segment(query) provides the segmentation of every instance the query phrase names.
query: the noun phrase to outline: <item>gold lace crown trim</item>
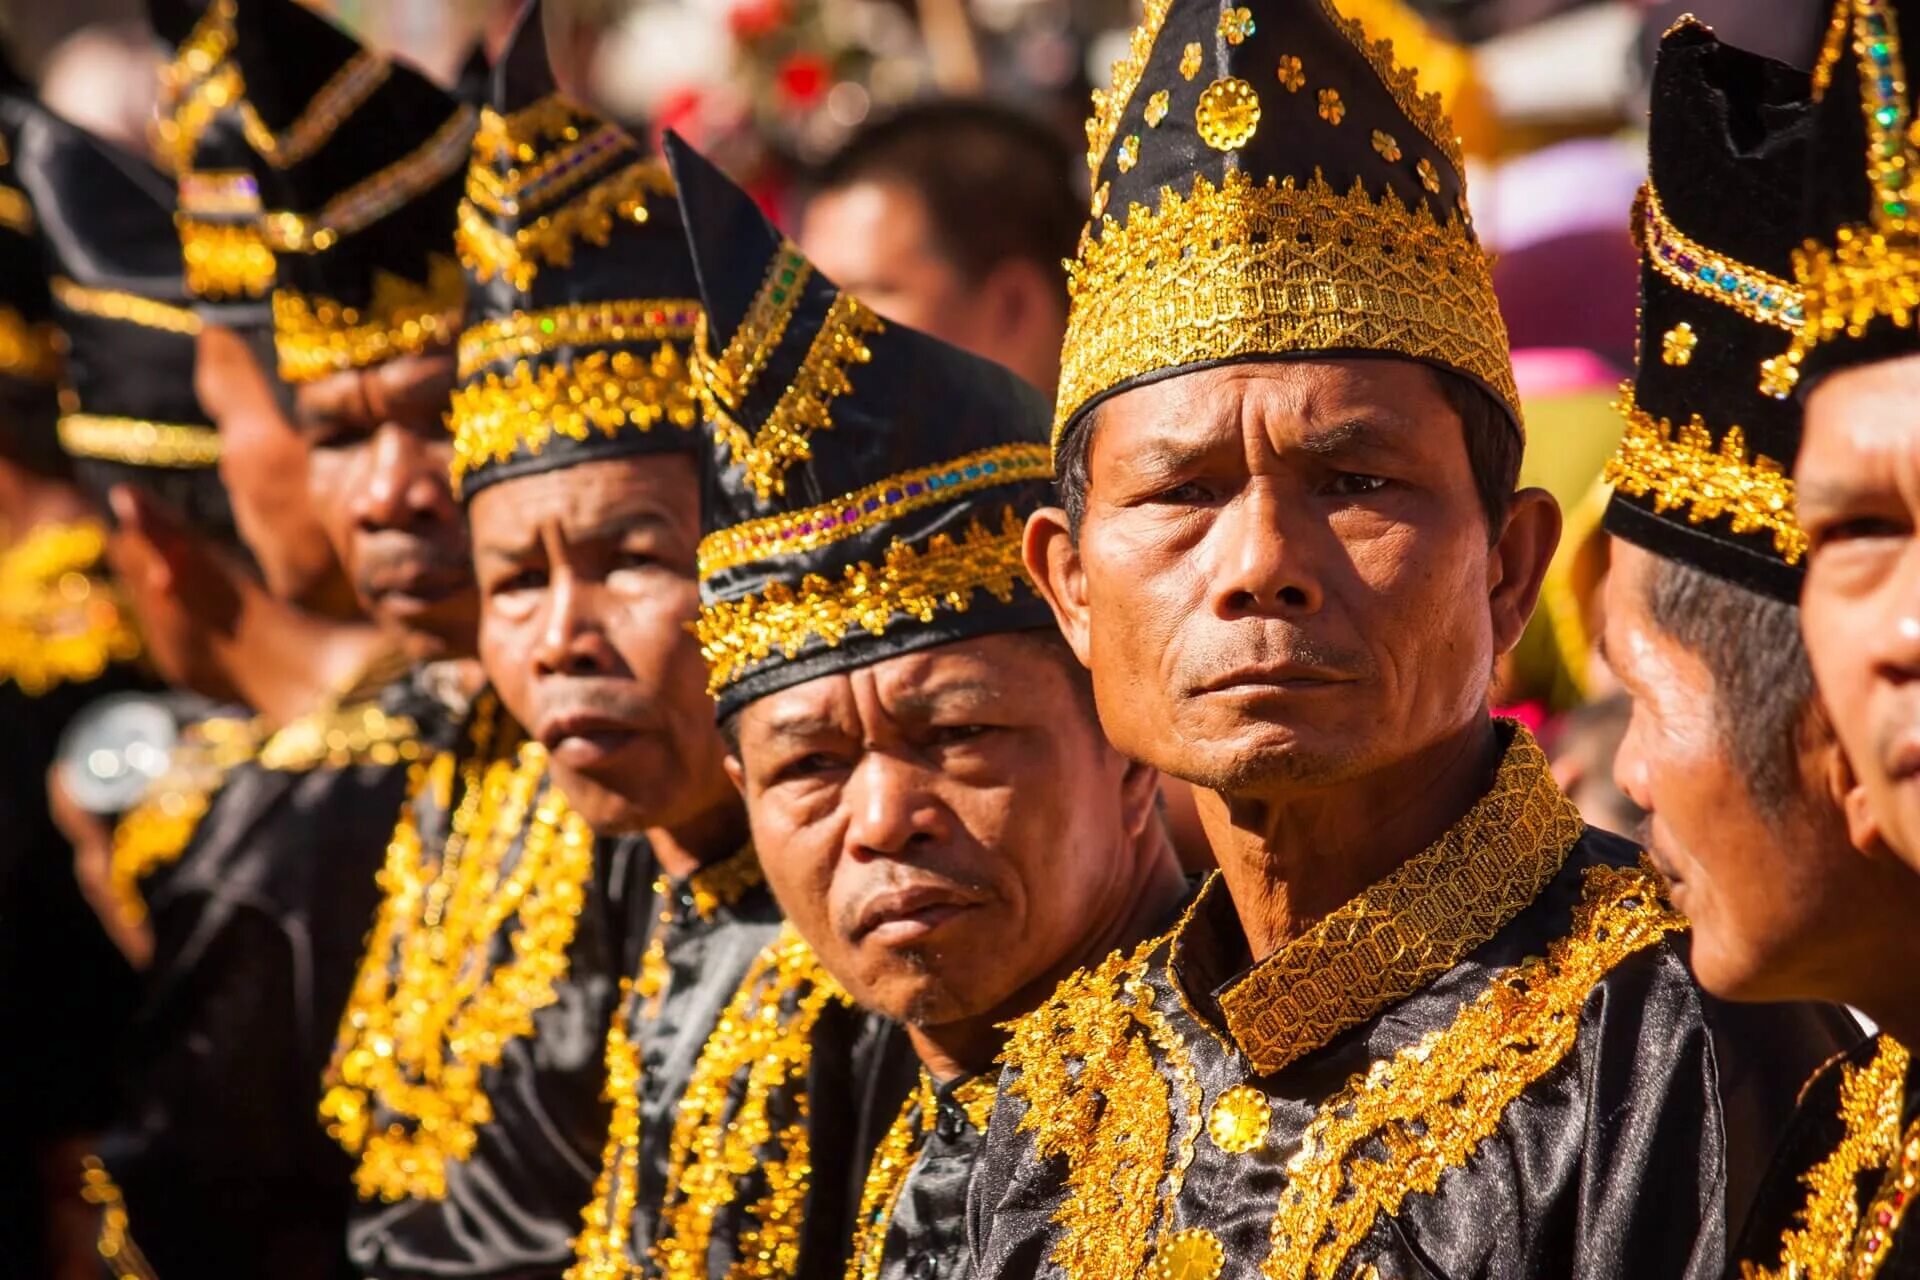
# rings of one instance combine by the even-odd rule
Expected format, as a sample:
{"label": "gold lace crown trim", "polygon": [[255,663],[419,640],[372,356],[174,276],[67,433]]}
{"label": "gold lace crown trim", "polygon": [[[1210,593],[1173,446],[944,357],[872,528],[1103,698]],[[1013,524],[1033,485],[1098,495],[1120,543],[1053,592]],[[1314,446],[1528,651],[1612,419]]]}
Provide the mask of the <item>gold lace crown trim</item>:
{"label": "gold lace crown trim", "polygon": [[1236,169],[1218,186],[1200,175],[1188,197],[1164,188],[1157,208],[1132,205],[1123,224],[1107,215],[1097,235],[1089,230],[1068,273],[1072,301],[1054,429],[1056,449],[1065,427],[1088,402],[1132,378],[1206,361],[1324,351],[1372,350],[1429,361],[1466,373],[1488,387],[1519,423],[1521,415],[1504,325],[1495,299],[1487,256],[1458,219],[1439,221],[1424,202],[1411,210],[1392,189],[1376,201],[1358,180],[1340,195],[1318,174],[1304,185],[1270,178],[1260,184]]}
{"label": "gold lace crown trim", "polygon": [[220,459],[220,439],[216,430],[209,426],[165,423],[133,418],[83,414],[67,414],[58,421],[57,434],[63,449],[74,457],[90,458],[142,467],[194,469],[214,467]]}
{"label": "gold lace crown trim", "polygon": [[650,356],[628,351],[596,351],[563,367],[521,361],[507,374],[492,373],[455,391],[447,418],[456,449],[450,473],[455,492],[460,494],[469,476],[520,454],[539,456],[561,439],[584,443],[598,436],[609,439],[624,431],[648,432],[663,424],[687,432],[699,424],[699,413],[681,350],[664,340]]}
{"label": "gold lace crown trim", "polygon": [[1516,725],[1491,789],[1436,842],[1269,957],[1219,999],[1229,1031],[1253,1067],[1261,1074],[1273,1073],[1427,985],[1497,933],[1536,898],[1558,872],[1584,827],[1577,810],[1555,784],[1546,757],[1525,729]]}
{"label": "gold lace crown trim", "polygon": [[694,628],[710,670],[709,692],[716,694],[777,652],[790,659],[812,640],[835,648],[856,628],[878,637],[908,619],[929,623],[942,608],[964,613],[977,591],[985,590],[1003,603],[1011,601],[1017,583],[1032,586],[1021,559],[1022,519],[1008,506],[997,532],[975,520],[962,538],[936,534],[922,550],[896,540],[879,566],[864,562],[848,565],[838,583],[817,574],[805,574],[797,588],[780,581],[769,582],[760,594],[704,605]]}
{"label": "gold lace crown trim", "polygon": [[698,299],[624,299],[578,303],[547,309],[521,312],[471,325],[461,333],[458,346],[458,376],[469,380],[489,365],[504,361],[532,360],[563,347],[600,346],[634,343],[670,342],[685,343],[692,340],[701,311]]}
{"label": "gold lace crown trim", "polygon": [[49,283],[52,294],[57,302],[74,313],[131,324],[184,336],[198,335],[201,323],[199,317],[189,309],[125,291],[85,286],[65,277],[52,277]]}
{"label": "gold lace crown trim", "polygon": [[49,323],[28,321],[18,310],[0,305],[0,375],[27,382],[52,383],[57,379],[61,366],[58,330]]}
{"label": "gold lace crown trim", "polygon": [[1618,452],[1605,464],[1603,480],[1634,498],[1653,497],[1655,513],[1663,515],[1686,507],[1688,523],[1696,526],[1726,518],[1730,532],[1766,540],[1774,554],[1789,565],[1797,565],[1808,550],[1808,538],[1795,517],[1793,480],[1781,461],[1749,452],[1744,431],[1737,425],[1729,427],[1716,445],[1713,432],[1698,414],[1682,425],[1654,416],[1637,406],[1631,383],[1623,385],[1618,404],[1626,425]]}
{"label": "gold lace crown trim", "polygon": [[457,335],[466,300],[466,282],[458,266],[451,258],[436,254],[429,258],[429,278],[424,285],[384,271],[375,274],[371,304],[363,310],[324,298],[312,298],[286,287],[275,291],[272,298],[276,349],[281,376],[290,383],[309,382],[341,370],[364,368],[451,343]]}

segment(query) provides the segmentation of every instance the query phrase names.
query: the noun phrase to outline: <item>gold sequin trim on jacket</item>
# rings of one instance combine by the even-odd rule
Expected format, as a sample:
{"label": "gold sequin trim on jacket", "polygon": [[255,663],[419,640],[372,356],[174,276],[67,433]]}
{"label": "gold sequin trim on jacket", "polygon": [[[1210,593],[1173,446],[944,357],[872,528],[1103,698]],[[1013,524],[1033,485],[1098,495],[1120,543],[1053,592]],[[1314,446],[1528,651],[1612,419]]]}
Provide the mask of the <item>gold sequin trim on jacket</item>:
{"label": "gold sequin trim on jacket", "polygon": [[106,531],[101,524],[88,520],[70,523],[50,522],[37,526],[0,554],[0,681],[9,681],[33,697],[64,684],[84,683],[99,677],[111,663],[133,661],[142,651],[132,615],[104,570]]}

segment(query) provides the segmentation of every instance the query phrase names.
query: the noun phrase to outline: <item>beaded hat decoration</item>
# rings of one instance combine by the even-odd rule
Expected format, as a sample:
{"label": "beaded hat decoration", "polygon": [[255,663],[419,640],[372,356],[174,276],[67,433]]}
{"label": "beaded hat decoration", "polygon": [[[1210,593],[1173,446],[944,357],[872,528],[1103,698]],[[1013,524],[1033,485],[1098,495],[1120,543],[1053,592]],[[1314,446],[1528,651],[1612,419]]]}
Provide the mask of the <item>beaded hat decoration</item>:
{"label": "beaded hat decoration", "polygon": [[247,90],[240,107],[250,160],[267,211],[261,223],[277,264],[272,306],[281,377],[302,384],[342,370],[366,368],[453,342],[465,304],[465,282],[450,249],[464,170],[477,120],[477,108],[459,103],[416,72],[364,48],[350,35],[293,0],[243,0],[235,16],[235,58]]}
{"label": "beaded hat decoration", "polygon": [[257,179],[250,170],[241,109],[244,87],[233,57],[235,0],[215,0],[201,8],[185,0],[149,0],[149,14],[155,28],[172,49],[161,73],[156,152],[175,177],[178,191],[176,223],[184,254],[187,286],[203,314],[219,323],[262,322],[276,266],[260,223],[263,212]]}
{"label": "beaded hat decoration", "polygon": [[11,444],[45,456],[51,453],[57,407],[54,390],[60,370],[59,337],[52,318],[52,303],[38,246],[33,209],[14,166],[18,124],[31,109],[31,92],[0,56],[0,405]]}
{"label": "beaded hat decoration", "polygon": [[1831,370],[1920,352],[1916,313],[1920,311],[1920,141],[1901,37],[1900,0],[1837,0],[1812,82],[1815,99],[1813,137],[1798,185],[1804,199],[1800,232],[1808,237],[1793,257],[1794,279],[1804,293],[1806,320],[1789,348],[1766,368],[1767,391],[1782,397]]}
{"label": "beaded hat decoration", "polygon": [[51,292],[54,320],[66,339],[58,436],[82,485],[99,495],[117,483],[131,483],[155,492],[197,527],[221,537],[233,538],[231,511],[217,471],[220,439],[199,406],[194,387],[195,339],[200,323],[185,292],[181,246],[174,227],[173,183],[151,164],[40,108],[34,108],[21,119],[15,151],[16,173],[31,203]]}
{"label": "beaded hat decoration", "polygon": [[899,324],[882,322],[863,302],[839,290],[768,223],[755,202],[676,135],[665,139],[707,318],[695,343],[694,377],[712,433],[698,557],[702,606],[697,628],[721,719],[760,697],[823,676],[974,636],[1054,626],[1021,565],[1024,518],[1051,498],[1045,398],[1005,368]]}
{"label": "beaded hat decoration", "polygon": [[1521,422],[1505,328],[1494,297],[1488,261],[1470,225],[1460,144],[1437,95],[1422,94],[1413,72],[1395,62],[1390,41],[1374,41],[1329,0],[1260,0],[1238,7],[1209,0],[1145,0],[1143,19],[1087,122],[1092,218],[1069,270],[1071,306],[1054,427],[1055,449],[1091,408],[1116,391],[1188,370],[1228,362],[1314,354],[1389,353],[1462,374],[1483,387]]}
{"label": "beaded hat decoration", "polygon": [[687,352],[699,313],[697,285],[666,167],[627,132],[560,96],[550,69],[539,4],[528,4],[494,74],[469,168],[457,242],[471,297],[469,322],[459,341],[459,380],[447,421],[455,436],[454,486],[465,498],[500,480],[611,457],[668,452],[697,456],[703,448],[698,406],[687,372]]}
{"label": "beaded hat decoration", "polygon": [[1794,516],[1791,468],[1801,435],[1799,406],[1764,394],[1756,380],[1762,361],[1779,353],[1801,326],[1805,303],[1789,276],[1799,210],[1799,183],[1811,134],[1810,82],[1807,73],[1721,43],[1708,28],[1687,17],[1664,35],[1655,65],[1649,128],[1650,178],[1634,208],[1633,231],[1640,249],[1641,299],[1636,377],[1620,392],[1625,434],[1603,477],[1615,487],[1604,521],[1608,531],[1655,552],[1784,600],[1797,600],[1806,542]]}

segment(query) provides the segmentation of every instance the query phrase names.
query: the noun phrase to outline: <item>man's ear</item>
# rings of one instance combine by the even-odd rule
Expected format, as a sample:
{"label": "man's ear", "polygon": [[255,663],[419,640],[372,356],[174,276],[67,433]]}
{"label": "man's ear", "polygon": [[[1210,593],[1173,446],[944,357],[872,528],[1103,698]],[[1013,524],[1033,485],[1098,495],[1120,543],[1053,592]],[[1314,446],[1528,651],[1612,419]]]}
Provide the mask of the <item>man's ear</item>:
{"label": "man's ear", "polygon": [[1517,644],[1533,611],[1562,532],[1562,516],[1556,499],[1544,489],[1528,488],[1514,494],[1500,537],[1494,542],[1490,558],[1488,587],[1496,654],[1505,654]]}
{"label": "man's ear", "polygon": [[1045,507],[1031,514],[1025,527],[1023,547],[1024,564],[1040,595],[1049,604],[1063,636],[1083,666],[1091,666],[1085,577],[1078,548],[1070,534],[1066,511],[1056,507]]}
{"label": "man's ear", "polygon": [[744,798],[745,792],[745,777],[744,766],[737,755],[730,752],[723,756],[723,768],[728,778]]}
{"label": "man's ear", "polygon": [[1159,798],[1162,779],[1158,770],[1151,766],[1129,760],[1123,779],[1122,800],[1126,831],[1131,838],[1139,839],[1151,823],[1159,820]]}

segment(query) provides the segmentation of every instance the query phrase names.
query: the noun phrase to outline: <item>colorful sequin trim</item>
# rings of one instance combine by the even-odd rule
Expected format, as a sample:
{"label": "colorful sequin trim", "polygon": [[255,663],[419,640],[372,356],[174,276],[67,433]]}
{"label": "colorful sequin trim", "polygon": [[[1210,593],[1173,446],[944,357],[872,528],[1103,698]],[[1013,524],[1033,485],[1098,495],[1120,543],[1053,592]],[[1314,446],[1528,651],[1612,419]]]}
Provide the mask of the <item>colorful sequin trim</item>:
{"label": "colorful sequin trim", "polygon": [[695,344],[703,388],[731,412],[736,412],[781,341],[813,270],[812,264],[791,241],[782,241],[739,326],[720,353],[709,358],[710,335],[704,327]]}
{"label": "colorful sequin trim", "polygon": [[1791,331],[1800,327],[1805,315],[1803,292],[1791,282],[1746,265],[1699,244],[1677,228],[1666,215],[1654,187],[1649,183],[1642,186],[1635,221],[1643,254],[1659,273],[1682,289],[1724,305],[1751,320]]}
{"label": "colorful sequin trim", "polygon": [[124,291],[89,287],[63,277],[53,277],[49,282],[53,297],[61,305],[74,313],[132,324],[185,336],[196,336],[200,328],[200,318],[189,309]]}
{"label": "colorful sequin trim", "polygon": [[510,168],[505,175],[478,164],[470,165],[467,190],[468,199],[495,216],[518,217],[560,200],[633,150],[631,137],[615,124],[604,124],[570,146],[558,150],[523,168]]}
{"label": "colorful sequin trim", "polygon": [[1698,414],[1684,425],[1654,417],[1636,405],[1631,383],[1623,386],[1618,406],[1626,424],[1619,450],[1606,464],[1602,479],[1633,498],[1653,497],[1655,513],[1664,515],[1685,506],[1689,525],[1727,518],[1732,534],[1756,534],[1756,550],[1764,540],[1787,565],[1797,565],[1808,549],[1808,540],[1794,514],[1794,482],[1783,463],[1763,455],[1748,455],[1743,429],[1730,426],[1716,446],[1713,433]]}
{"label": "colorful sequin trim", "polygon": [[1112,64],[1110,84],[1107,89],[1093,89],[1092,112],[1086,123],[1088,145],[1087,158],[1089,173],[1096,181],[1101,163],[1118,132],[1121,119],[1141,79],[1159,33],[1171,8],[1172,0],[1145,0],[1140,25],[1131,33],[1127,54]]}
{"label": "colorful sequin trim", "polygon": [[702,579],[728,569],[776,556],[806,552],[849,538],[902,516],[995,485],[1051,478],[1050,452],[1042,445],[1008,444],[976,452],[952,460],[893,476],[828,502],[803,510],[761,518],[707,535],[698,546],[698,573]]}
{"label": "colorful sequin trim", "polygon": [[670,341],[686,343],[693,338],[702,310],[698,299],[633,299],[574,304],[536,311],[521,312],[468,327],[459,339],[459,377],[468,380],[488,365],[502,361],[528,360],[562,347]]}
{"label": "colorful sequin trim", "polygon": [[201,171],[181,174],[178,185],[179,208],[183,213],[203,217],[244,217],[258,214],[262,207],[258,181],[252,174],[238,171]]}
{"label": "colorful sequin trim", "polygon": [[311,297],[282,287],[272,297],[276,349],[281,377],[291,383],[309,382],[341,370],[365,368],[453,342],[464,312],[466,284],[458,266],[450,259],[436,254],[429,259],[429,280],[423,285],[386,272],[376,276],[371,302],[364,308],[350,307],[331,299]]}
{"label": "colorful sequin trim", "polygon": [[249,144],[275,168],[285,170],[311,157],[334,133],[343,122],[360,109],[391,74],[391,63],[384,57],[369,50],[360,51],[334,73],[285,131],[276,134],[264,124],[248,101],[241,104],[242,127]]}
{"label": "colorful sequin trim", "polygon": [[938,534],[921,550],[901,541],[892,544],[881,564],[849,564],[838,582],[810,573],[795,587],[780,581],[769,582],[761,594],[705,605],[694,628],[710,671],[709,692],[716,694],[776,652],[792,659],[807,643],[818,640],[834,648],[855,628],[879,637],[901,616],[930,623],[940,609],[966,611],[976,591],[985,590],[1004,603],[1011,600],[1016,584],[1030,583],[1020,555],[1024,521],[1008,506],[997,531],[975,521],[962,538]]}
{"label": "colorful sequin trim", "polygon": [[155,422],[142,419],[84,414],[68,414],[59,419],[57,431],[61,445],[70,455],[143,467],[204,468],[216,465],[220,456],[220,438],[213,427]]}
{"label": "colorful sequin trim", "polygon": [[417,149],[334,197],[316,214],[303,214],[287,211],[269,213],[262,222],[269,243],[276,252],[319,253],[331,248],[342,236],[356,233],[398,209],[455,172],[465,161],[478,115],[472,106],[462,106]]}

